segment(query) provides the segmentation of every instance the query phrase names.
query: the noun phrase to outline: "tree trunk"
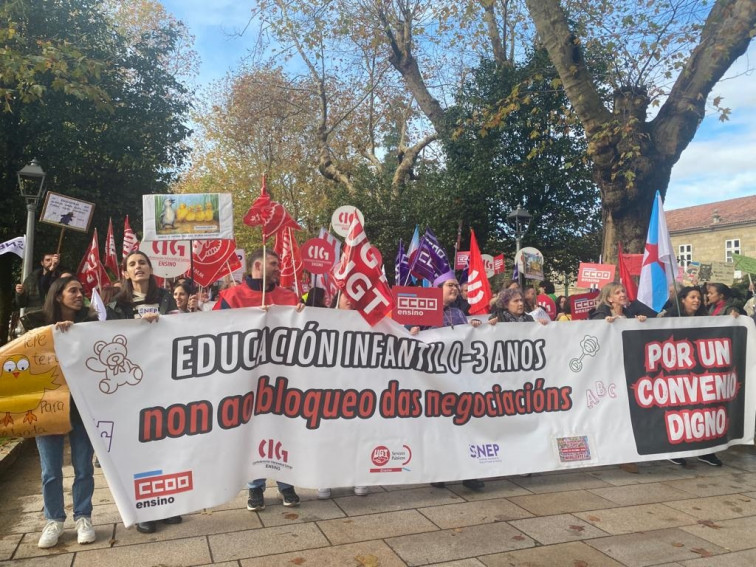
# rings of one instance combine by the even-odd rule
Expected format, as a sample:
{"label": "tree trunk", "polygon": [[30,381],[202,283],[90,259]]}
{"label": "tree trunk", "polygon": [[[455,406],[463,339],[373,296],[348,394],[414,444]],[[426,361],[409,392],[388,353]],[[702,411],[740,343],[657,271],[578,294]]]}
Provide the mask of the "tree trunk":
{"label": "tree trunk", "polygon": [[655,191],[665,196],[673,166],[692,139],[704,115],[706,100],[712,88],[735,60],[747,50],[756,21],[756,3],[752,0],[716,0],[701,32],[701,40],[686,62],[666,101],[653,121],[647,122],[648,95],[642,88],[624,87],[615,92],[612,112],[604,106],[595,83],[583,59],[579,41],[570,30],[567,18],[558,0],[526,0],[528,9],[541,39],[562,80],[567,96],[583,124],[589,144],[588,153],[594,164],[594,180],[600,186],[604,224],[603,261],[616,262],[618,241],[627,252],[642,252]]}

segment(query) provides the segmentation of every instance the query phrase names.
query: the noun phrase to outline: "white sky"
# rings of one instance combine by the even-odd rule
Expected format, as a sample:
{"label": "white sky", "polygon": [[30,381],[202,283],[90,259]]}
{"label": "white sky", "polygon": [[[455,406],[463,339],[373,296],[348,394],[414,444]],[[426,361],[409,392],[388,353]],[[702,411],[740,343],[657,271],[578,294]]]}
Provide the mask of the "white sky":
{"label": "white sky", "polygon": [[[673,170],[665,204],[667,210],[756,194],[756,91],[753,72],[745,74],[749,66],[756,67],[756,42],[752,42],[748,52],[735,63],[726,76],[731,79],[722,80],[713,90],[712,96],[722,96],[722,105],[732,109],[729,121],[722,123],[713,111],[704,119],[694,139],[684,152]],[[221,78],[238,67],[255,38],[254,24],[241,38],[238,34],[248,23],[255,1],[235,0],[163,0],[166,9],[186,24],[196,39],[195,48],[202,59],[198,81],[199,88]]]}

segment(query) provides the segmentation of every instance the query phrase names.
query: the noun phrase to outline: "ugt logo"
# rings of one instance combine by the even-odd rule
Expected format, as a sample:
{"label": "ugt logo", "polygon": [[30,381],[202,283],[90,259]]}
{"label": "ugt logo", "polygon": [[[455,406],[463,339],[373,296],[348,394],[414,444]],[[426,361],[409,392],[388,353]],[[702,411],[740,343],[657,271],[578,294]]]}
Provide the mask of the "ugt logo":
{"label": "ugt logo", "polygon": [[265,458],[276,461],[286,463],[288,462],[288,451],[282,449],[282,443],[273,439],[267,439],[260,442],[258,449],[258,453],[261,458]]}

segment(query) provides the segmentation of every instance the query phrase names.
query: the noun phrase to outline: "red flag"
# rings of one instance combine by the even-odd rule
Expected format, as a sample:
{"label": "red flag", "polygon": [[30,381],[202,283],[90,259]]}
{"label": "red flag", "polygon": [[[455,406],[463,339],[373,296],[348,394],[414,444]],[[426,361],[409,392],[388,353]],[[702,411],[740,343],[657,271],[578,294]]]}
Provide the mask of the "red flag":
{"label": "red flag", "polygon": [[115,241],[113,231],[112,218],[110,218],[109,223],[105,246],[105,267],[110,269],[117,279],[120,277],[120,271],[116,253]]}
{"label": "red flag", "polygon": [[637,286],[631,275],[630,270],[625,260],[621,243],[618,244],[618,266],[620,278],[620,281],[625,288],[626,294],[629,301],[634,301],[637,297]]}
{"label": "red flag", "polygon": [[263,242],[270,236],[275,235],[286,228],[292,228],[296,230],[301,230],[301,228],[280,203],[271,200],[267,190],[265,176],[263,176],[260,196],[255,200],[243,219],[244,223],[249,226],[253,226],[262,225]]}
{"label": "red flag", "polygon": [[193,241],[192,255],[193,267],[191,277],[195,281],[206,288],[226,274],[241,267],[239,260],[236,254],[236,245],[234,239],[218,239],[216,240],[197,240]]}
{"label": "red flag", "polygon": [[81,283],[86,295],[90,296],[93,289],[98,288],[105,284],[110,284],[110,279],[100,259],[97,231],[95,227],[92,241],[89,247],[81,261],[77,271],[77,278]]}
{"label": "red flag", "polygon": [[353,306],[371,326],[376,324],[392,310],[394,306],[393,296],[388,283],[382,269],[382,262],[376,248],[371,245],[357,215],[355,215],[344,243],[344,252],[339,263],[334,267],[333,276],[334,281],[342,293],[346,294]]}
{"label": "red flag", "polygon": [[130,227],[128,214],[125,219],[124,226],[124,231],[122,251],[122,257],[124,258],[131,252],[138,249],[138,240],[135,233]]}
{"label": "red flag", "polygon": [[292,229],[288,226],[287,230],[276,232],[275,250],[280,259],[280,277],[279,286],[292,289],[300,296],[303,278],[303,262],[299,247],[296,238],[292,233]]}
{"label": "red flag", "polygon": [[477,242],[474,232],[471,228],[470,255],[468,281],[468,301],[470,305],[470,315],[476,315],[483,314],[489,312],[489,306],[492,295],[484,264]]}

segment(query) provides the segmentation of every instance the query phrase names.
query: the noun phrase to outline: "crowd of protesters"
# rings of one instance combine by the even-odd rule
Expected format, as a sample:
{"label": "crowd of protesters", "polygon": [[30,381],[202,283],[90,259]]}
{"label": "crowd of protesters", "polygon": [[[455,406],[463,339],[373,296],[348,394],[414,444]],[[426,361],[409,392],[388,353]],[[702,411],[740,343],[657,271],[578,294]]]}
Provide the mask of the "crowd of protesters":
{"label": "crowd of protesters", "polygon": [[[294,292],[279,285],[280,270],[279,259],[275,252],[259,249],[248,258],[248,274],[239,285],[228,282],[211,297],[207,290],[198,289],[190,279],[180,277],[169,290],[158,286],[148,255],[138,251],[127,254],[121,265],[121,282],[101,291],[107,319],[143,319],[156,324],[163,315],[215,309],[232,309],[267,305],[288,305],[295,309],[335,307],[348,310],[353,309],[346,295],[338,294],[329,299],[327,291],[316,287],[301,297]],[[61,269],[58,254],[44,254],[40,267],[15,286],[15,306],[27,310],[22,322],[27,330],[51,323],[64,332],[74,324],[98,320],[98,314],[87,304],[81,284],[73,275]],[[588,318],[612,322],[619,318],[635,318],[642,322],[649,317],[736,316],[743,314],[742,303],[732,289],[720,282],[674,289],[664,310],[658,314],[637,301],[629,301],[624,287],[618,283],[608,283],[599,293],[596,307]],[[71,399],[70,416],[73,429],[68,435],[74,472],[73,497],[73,513],[79,544],[86,544],[96,540],[91,520],[93,488],[93,449],[75,404]],[[38,543],[40,549],[56,546],[66,517],[63,501],[62,473],[64,434],[36,437],[42,469],[42,488],[46,525]],[[523,286],[513,279],[505,283],[491,301],[488,323],[533,322],[539,294],[534,286]],[[480,326],[484,320],[469,317],[470,306],[467,300],[467,281],[459,281],[451,271],[435,279],[434,285],[441,288],[443,301],[443,326],[467,325]],[[540,284],[538,291],[552,300],[557,310],[553,319],[559,322],[572,321],[568,296],[556,296],[553,283],[547,281]],[[264,493],[267,479],[253,479],[248,484],[247,510],[260,511],[265,509]],[[284,507],[298,506],[300,500],[293,486],[278,481],[278,488]],[[136,529],[144,534],[156,531],[157,522],[140,522]],[[482,480],[470,479],[462,482],[467,489],[478,491],[485,487]],[[699,457],[702,462],[721,467],[721,462],[714,454]],[[183,521],[179,515],[161,520],[167,525]],[[359,486],[353,488],[356,495],[367,495],[368,487]],[[318,490],[319,498],[330,498],[330,487]],[[421,327],[410,327],[410,334],[420,333]],[[685,459],[669,459],[676,464],[685,465]],[[541,317],[537,321],[548,325],[548,320]],[[432,486],[443,487],[444,482],[435,482]],[[747,298],[754,295],[752,284]]]}

